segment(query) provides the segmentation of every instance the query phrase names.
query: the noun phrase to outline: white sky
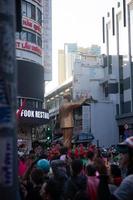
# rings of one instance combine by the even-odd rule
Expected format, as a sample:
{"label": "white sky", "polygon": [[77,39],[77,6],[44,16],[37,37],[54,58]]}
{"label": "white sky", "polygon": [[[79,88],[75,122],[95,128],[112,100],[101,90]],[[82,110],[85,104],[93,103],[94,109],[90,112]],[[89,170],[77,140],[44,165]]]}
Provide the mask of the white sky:
{"label": "white sky", "polygon": [[87,47],[91,46],[92,44],[96,44],[101,45],[102,43],[102,18],[103,16],[107,16],[107,12],[111,12],[111,8],[112,2],[118,2],[115,0],[52,0],[52,40],[53,62],[53,78],[52,82],[48,82],[46,86],[46,93],[50,91],[53,87],[57,86],[57,71],[58,59],[57,61],[58,55],[58,49],[63,49],[64,45],[64,43],[72,43],[76,42],[78,46]]}

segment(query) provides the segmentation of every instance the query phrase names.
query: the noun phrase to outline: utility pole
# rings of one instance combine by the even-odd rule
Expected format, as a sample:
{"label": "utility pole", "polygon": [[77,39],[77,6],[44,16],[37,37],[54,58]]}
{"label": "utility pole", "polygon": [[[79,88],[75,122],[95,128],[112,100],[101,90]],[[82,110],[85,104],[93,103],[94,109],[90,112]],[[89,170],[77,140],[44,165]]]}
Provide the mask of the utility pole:
{"label": "utility pole", "polygon": [[16,70],[15,39],[16,25],[15,12],[16,14],[15,5],[16,0],[0,0],[0,199],[7,200],[19,200],[18,186],[18,182],[17,157],[17,150],[16,127],[16,87],[17,89],[16,80]]}

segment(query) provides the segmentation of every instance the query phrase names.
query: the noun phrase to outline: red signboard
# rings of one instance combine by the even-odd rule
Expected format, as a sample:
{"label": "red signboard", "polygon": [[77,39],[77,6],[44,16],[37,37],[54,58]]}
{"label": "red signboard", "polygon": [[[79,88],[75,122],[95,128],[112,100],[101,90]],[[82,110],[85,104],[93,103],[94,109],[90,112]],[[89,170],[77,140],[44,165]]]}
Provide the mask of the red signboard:
{"label": "red signboard", "polygon": [[40,56],[42,55],[42,49],[38,46],[35,44],[33,44],[29,42],[20,40],[16,40],[16,47],[17,49],[26,50],[34,53]]}
{"label": "red signboard", "polygon": [[39,26],[41,25],[32,20],[28,18],[24,17],[23,16],[22,23],[23,27],[26,28],[30,29],[40,34],[41,34],[42,28],[43,27]]}

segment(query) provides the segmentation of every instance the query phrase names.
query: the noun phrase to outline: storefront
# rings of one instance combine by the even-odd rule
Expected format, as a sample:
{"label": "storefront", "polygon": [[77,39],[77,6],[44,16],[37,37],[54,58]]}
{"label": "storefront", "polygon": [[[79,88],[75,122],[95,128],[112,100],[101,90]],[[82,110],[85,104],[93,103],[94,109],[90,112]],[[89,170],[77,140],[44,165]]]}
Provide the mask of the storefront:
{"label": "storefront", "polygon": [[20,110],[18,108],[17,112],[18,128],[18,145],[24,146],[25,150],[26,151],[27,151],[31,150],[33,139],[34,138],[39,139],[39,137],[43,137],[44,135],[44,126],[49,120],[49,114],[47,110],[45,109],[36,109],[25,107],[24,109]]}

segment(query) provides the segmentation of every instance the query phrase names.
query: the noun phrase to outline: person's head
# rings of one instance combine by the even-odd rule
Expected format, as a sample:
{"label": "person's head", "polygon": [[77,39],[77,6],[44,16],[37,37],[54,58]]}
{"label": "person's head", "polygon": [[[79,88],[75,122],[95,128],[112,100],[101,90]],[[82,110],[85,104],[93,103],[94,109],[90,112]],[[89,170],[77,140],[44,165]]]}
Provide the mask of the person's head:
{"label": "person's head", "polygon": [[111,175],[114,177],[121,177],[121,171],[119,166],[115,164],[111,164],[110,167]]}
{"label": "person's head", "polygon": [[63,147],[61,148],[60,149],[60,154],[62,155],[67,154],[68,148],[67,147]]}
{"label": "person's head", "polygon": [[87,157],[88,159],[92,161],[94,157],[94,151],[90,150],[89,152],[88,150]]}
{"label": "person's head", "polygon": [[98,171],[101,176],[103,174],[106,175],[108,174],[107,166],[106,168],[105,161],[101,158],[96,158],[94,161],[94,166],[95,166],[97,171]]}
{"label": "person's head", "polygon": [[41,160],[38,160],[36,164],[36,168],[41,170],[45,173],[48,173],[50,169],[50,164],[48,160],[44,159],[39,159]]}
{"label": "person's head", "polygon": [[32,160],[36,159],[35,158],[35,154],[34,150],[30,150],[29,153],[28,158]]}
{"label": "person's head", "polygon": [[82,160],[78,159],[74,159],[76,160],[73,160],[71,165],[72,169],[73,176],[74,174],[75,176],[81,173],[81,172],[83,168],[83,164]]}
{"label": "person's head", "polygon": [[[53,200],[60,200],[61,198],[62,193],[61,188],[59,181],[53,178],[49,179],[49,180],[46,184],[44,190],[44,194],[45,192],[44,197],[46,197],[48,198],[46,199]],[[43,198],[45,199],[47,198],[45,198]]]}
{"label": "person's head", "polygon": [[54,160],[51,162],[51,166],[54,177],[61,177],[61,176],[65,177],[66,173],[66,164],[63,160],[57,159],[58,160]]}
{"label": "person's head", "polygon": [[122,168],[123,167],[127,168],[127,175],[132,174],[133,174],[133,136],[132,136],[128,138],[124,141],[124,142],[117,145],[117,148],[121,156],[120,160],[120,164]]}
{"label": "person's head", "polygon": [[88,166],[87,164],[86,171],[88,176],[95,176],[96,174],[96,167],[94,165],[90,164]]}
{"label": "person's head", "polygon": [[40,169],[35,169],[31,172],[30,179],[31,177],[31,181],[34,185],[38,185],[43,184],[44,176],[43,171]]}

